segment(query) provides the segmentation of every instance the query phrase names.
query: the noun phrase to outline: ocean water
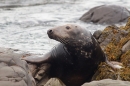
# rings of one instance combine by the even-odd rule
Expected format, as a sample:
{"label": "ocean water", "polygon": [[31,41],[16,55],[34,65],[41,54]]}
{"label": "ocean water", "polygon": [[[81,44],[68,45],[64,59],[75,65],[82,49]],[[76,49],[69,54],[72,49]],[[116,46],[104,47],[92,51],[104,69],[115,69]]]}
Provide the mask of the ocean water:
{"label": "ocean water", "polygon": [[[102,30],[107,26],[103,25],[96,25],[92,23],[87,23],[89,24],[80,21],[79,18],[86,12],[93,7],[101,5],[108,5],[113,4],[123,6],[130,10],[130,0],[84,0],[65,0],[67,1],[61,0],[44,0],[45,1],[44,3],[42,2],[43,0],[33,0],[34,1],[28,0],[21,0],[21,2],[18,2],[18,0],[14,0],[16,5],[26,5],[22,7],[17,7],[9,8],[11,7],[5,8],[0,8],[0,47],[10,48],[19,49],[23,51],[27,51],[27,52],[39,54],[43,54],[47,52],[59,42],[49,39],[46,32],[49,29],[56,26],[65,24],[70,23],[76,23],[79,25],[80,25],[93,33],[96,30]],[[0,0],[1,3],[0,6],[7,5],[12,5],[12,2],[7,2],[10,0]],[[31,4],[31,6],[27,6],[30,4]],[[36,3],[37,5],[34,4]],[[43,4],[38,4],[41,3]],[[118,24],[121,25],[123,24]]]}

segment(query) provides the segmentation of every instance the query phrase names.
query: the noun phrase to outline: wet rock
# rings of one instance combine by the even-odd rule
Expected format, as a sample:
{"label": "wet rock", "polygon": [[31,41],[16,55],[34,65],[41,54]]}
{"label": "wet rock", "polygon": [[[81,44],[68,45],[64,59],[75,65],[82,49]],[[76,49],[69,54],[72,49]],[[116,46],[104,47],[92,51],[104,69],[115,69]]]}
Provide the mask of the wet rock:
{"label": "wet rock", "polygon": [[35,81],[30,72],[27,64],[26,61],[20,59],[22,55],[22,54],[13,53],[16,52],[12,49],[8,49],[0,48],[0,85],[3,86],[36,86],[35,83]]}
{"label": "wet rock", "polygon": [[86,22],[90,22],[102,24],[113,24],[122,22],[126,22],[129,16],[130,16],[130,12],[124,7],[119,6],[115,5],[101,5],[103,6],[98,6],[91,9],[83,15],[80,19],[82,21]]}
{"label": "wet rock", "polygon": [[130,82],[126,81],[117,80],[107,79],[103,79],[105,80],[95,81],[91,81],[93,82],[83,84],[82,86],[129,86],[130,84]]}

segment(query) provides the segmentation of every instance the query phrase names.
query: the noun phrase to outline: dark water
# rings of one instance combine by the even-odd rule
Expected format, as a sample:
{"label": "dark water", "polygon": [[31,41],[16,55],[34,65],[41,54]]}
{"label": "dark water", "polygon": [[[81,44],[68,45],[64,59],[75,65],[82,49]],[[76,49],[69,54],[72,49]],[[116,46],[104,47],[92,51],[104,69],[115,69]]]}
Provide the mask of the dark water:
{"label": "dark water", "polygon": [[[41,0],[21,0],[21,2],[18,0],[13,0],[16,1],[12,4],[11,2],[7,2],[10,0],[0,0],[1,3],[0,6],[7,5],[18,5],[16,6],[23,5],[27,5],[22,7],[6,8],[1,8],[0,11],[0,47],[14,48],[33,53],[39,53],[43,54],[49,51],[53,46],[57,44],[57,42],[49,39],[46,33],[47,30],[52,27],[68,23],[76,23],[84,27],[93,33],[96,30],[101,29],[101,30],[105,28],[106,26],[99,25],[95,25],[91,23],[89,24],[84,23],[78,20],[81,16],[91,8],[99,5],[110,4],[114,4],[124,6],[129,9],[130,9],[130,0],[85,0],[65,0],[67,1],[59,0],[48,0],[48,2],[44,2],[47,0],[42,1],[44,0],[39,1]],[[35,5],[35,6],[27,6],[30,5]],[[43,3],[40,5],[38,5],[39,3]],[[36,6],[35,3],[37,2],[37,4]],[[26,3],[26,4],[24,3],[25,1]]]}

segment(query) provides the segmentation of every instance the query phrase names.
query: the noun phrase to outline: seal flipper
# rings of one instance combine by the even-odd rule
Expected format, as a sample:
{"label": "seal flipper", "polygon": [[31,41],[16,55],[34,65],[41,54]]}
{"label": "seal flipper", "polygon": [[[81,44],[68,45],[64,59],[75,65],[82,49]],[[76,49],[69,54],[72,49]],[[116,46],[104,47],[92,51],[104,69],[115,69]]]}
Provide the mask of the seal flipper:
{"label": "seal flipper", "polygon": [[108,61],[106,54],[105,57],[106,57],[105,62],[108,63],[106,64],[112,68],[112,69],[117,70],[121,68],[122,68],[121,63],[117,62],[114,62]]}
{"label": "seal flipper", "polygon": [[33,55],[22,58],[24,60],[31,63],[35,63],[39,64],[40,63],[44,63],[49,62],[49,58],[51,58],[51,55],[49,51],[48,54],[47,52],[44,56],[40,57],[36,56],[38,55]]}

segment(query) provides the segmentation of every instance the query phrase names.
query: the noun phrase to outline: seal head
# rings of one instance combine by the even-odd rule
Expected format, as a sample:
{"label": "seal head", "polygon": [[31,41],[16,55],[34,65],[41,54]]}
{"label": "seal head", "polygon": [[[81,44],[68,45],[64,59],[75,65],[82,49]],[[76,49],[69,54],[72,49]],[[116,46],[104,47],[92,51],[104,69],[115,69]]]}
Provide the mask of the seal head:
{"label": "seal head", "polygon": [[58,41],[68,46],[72,46],[75,47],[90,45],[88,44],[92,42],[91,36],[91,33],[85,29],[77,25],[73,24],[67,24],[67,25],[56,27],[48,30],[47,33],[49,37],[50,38]]}

